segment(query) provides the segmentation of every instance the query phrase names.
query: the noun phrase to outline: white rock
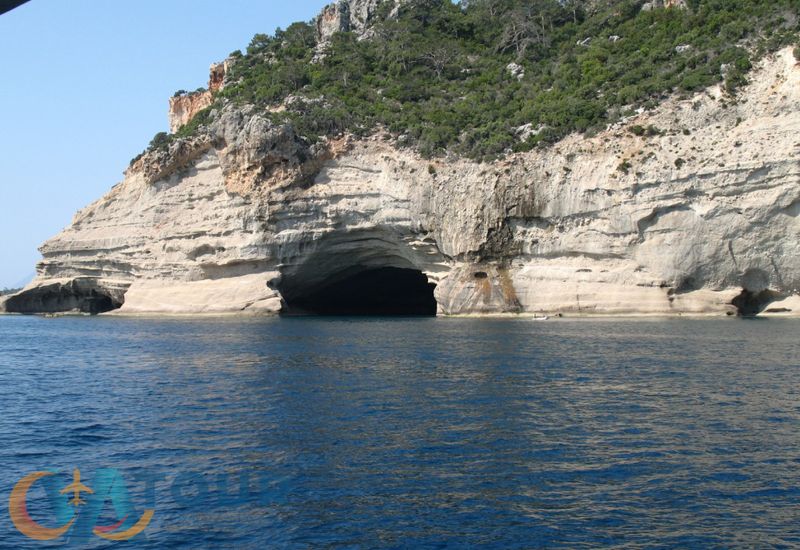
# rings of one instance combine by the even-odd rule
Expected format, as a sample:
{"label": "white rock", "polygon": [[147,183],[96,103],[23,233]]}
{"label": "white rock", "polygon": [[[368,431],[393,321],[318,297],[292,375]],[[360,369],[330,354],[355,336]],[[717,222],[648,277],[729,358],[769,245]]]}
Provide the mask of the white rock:
{"label": "white rock", "polygon": [[521,80],[525,77],[525,72],[524,67],[516,63],[512,62],[506,66],[506,70],[510,73],[512,77],[516,78],[517,80]]}
{"label": "white rock", "polygon": [[[226,111],[214,125],[220,139],[194,144],[181,154],[182,162],[147,173],[165,175],[157,181],[134,169],[105,196],[76,214],[72,225],[44,244],[37,279],[19,295],[5,299],[9,311],[43,311],[86,306],[90,293],[124,301],[121,312],[275,312],[285,297],[309,292],[354,270],[386,266],[414,268],[428,275],[441,313],[561,312],[569,314],[727,314],[736,310],[730,303],[745,289],[768,288],[786,299],[788,314],[797,314],[800,283],[800,164],[797,159],[800,124],[800,71],[789,48],[761,63],[737,102],[724,107],[705,91],[685,101],[676,97],[630,120],[630,124],[658,126],[664,134],[642,139],[623,129],[609,129],[591,138],[571,135],[548,149],[513,155],[492,165],[462,160],[432,162],[376,137],[339,148],[306,179],[290,132],[265,125],[249,111]],[[624,159],[633,166],[626,175],[617,169]]]}

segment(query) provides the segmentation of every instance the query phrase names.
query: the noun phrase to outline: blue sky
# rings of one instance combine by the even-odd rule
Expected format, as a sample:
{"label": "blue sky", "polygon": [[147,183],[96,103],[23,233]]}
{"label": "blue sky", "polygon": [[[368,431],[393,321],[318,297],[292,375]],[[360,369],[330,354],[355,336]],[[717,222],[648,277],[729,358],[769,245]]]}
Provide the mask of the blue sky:
{"label": "blue sky", "polygon": [[120,179],[131,158],[141,151],[157,131],[167,131],[167,99],[178,89],[192,90],[207,83],[209,65],[237,49],[244,49],[257,31],[270,33],[295,21],[312,19],[328,0],[297,0],[290,2],[255,0],[141,0],[132,3],[119,0],[33,0],[0,17],[0,120],[3,126],[0,138],[0,288],[15,286],[31,275],[40,256],[36,247],[69,224],[74,212],[105,194]]}

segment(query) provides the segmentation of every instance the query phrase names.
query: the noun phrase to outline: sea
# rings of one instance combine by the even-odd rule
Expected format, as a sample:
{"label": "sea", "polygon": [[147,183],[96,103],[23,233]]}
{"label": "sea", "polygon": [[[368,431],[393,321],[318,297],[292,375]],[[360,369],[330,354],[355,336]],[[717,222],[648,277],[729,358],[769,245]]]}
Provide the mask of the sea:
{"label": "sea", "polygon": [[317,317],[261,318],[0,317],[0,548],[449,548],[799,548],[800,537],[800,320],[766,319],[607,318],[600,319]]}

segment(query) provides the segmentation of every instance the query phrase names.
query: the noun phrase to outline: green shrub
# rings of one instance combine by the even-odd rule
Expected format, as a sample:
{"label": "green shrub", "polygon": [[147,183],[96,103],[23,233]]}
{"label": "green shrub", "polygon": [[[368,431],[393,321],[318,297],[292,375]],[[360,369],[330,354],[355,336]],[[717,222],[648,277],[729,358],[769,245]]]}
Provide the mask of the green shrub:
{"label": "green shrub", "polygon": [[[209,107],[200,111],[186,124],[179,129],[174,135],[176,137],[188,137],[194,135],[200,127],[208,123],[210,119],[210,115],[213,107]],[[172,136],[168,136],[168,137],[171,142]],[[169,141],[165,142],[168,146]]]}
{"label": "green shrub", "polygon": [[[479,160],[490,160],[511,152],[544,147],[572,132],[591,133],[615,121],[627,107],[653,108],[673,91],[696,92],[721,81],[720,66],[729,65],[724,87],[732,94],[743,84],[755,58],[797,41],[797,26],[784,16],[796,9],[796,0],[689,0],[690,9],[658,9],[642,13],[638,0],[598,0],[590,10],[579,7],[581,3],[556,0],[473,0],[454,3],[449,0],[413,0],[391,17],[376,17],[371,39],[360,40],[351,32],[334,34],[321,60],[313,61],[317,53],[316,30],[312,24],[296,23],[271,35],[256,34],[244,53],[234,53],[227,87],[217,94],[217,100],[256,106],[277,123],[291,123],[309,142],[346,132],[364,136],[381,126],[428,158],[449,152]],[[291,95],[324,99],[324,104],[305,103],[276,113],[273,108]],[[515,129],[528,124],[543,131],[521,142]],[[506,68],[511,61],[525,67],[525,77],[517,81]],[[629,130],[638,136],[656,136],[662,131],[639,126]],[[181,137],[197,132],[207,119],[181,128]],[[757,45],[754,60],[741,45],[746,41]],[[679,54],[675,46],[689,43],[692,50]],[[606,38],[614,34],[624,39],[613,43]],[[577,44],[592,37],[588,45]],[[381,4],[382,13],[390,8]]]}
{"label": "green shrub", "polygon": [[725,89],[728,94],[735,94],[737,90],[747,84],[748,80],[743,72],[736,68],[731,68],[728,72],[725,78]]}
{"label": "green shrub", "polygon": [[148,149],[151,150],[166,149],[172,141],[171,136],[167,133],[162,131],[157,133],[152,139],[148,145]]}

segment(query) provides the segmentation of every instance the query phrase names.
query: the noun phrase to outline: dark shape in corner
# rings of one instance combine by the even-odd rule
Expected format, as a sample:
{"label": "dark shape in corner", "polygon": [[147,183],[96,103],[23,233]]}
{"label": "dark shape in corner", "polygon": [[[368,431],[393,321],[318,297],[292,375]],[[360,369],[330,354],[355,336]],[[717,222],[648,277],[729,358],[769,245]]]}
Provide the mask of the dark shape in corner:
{"label": "dark shape in corner", "polygon": [[0,0],[0,15],[12,10],[17,7],[25,3],[30,0]]}

